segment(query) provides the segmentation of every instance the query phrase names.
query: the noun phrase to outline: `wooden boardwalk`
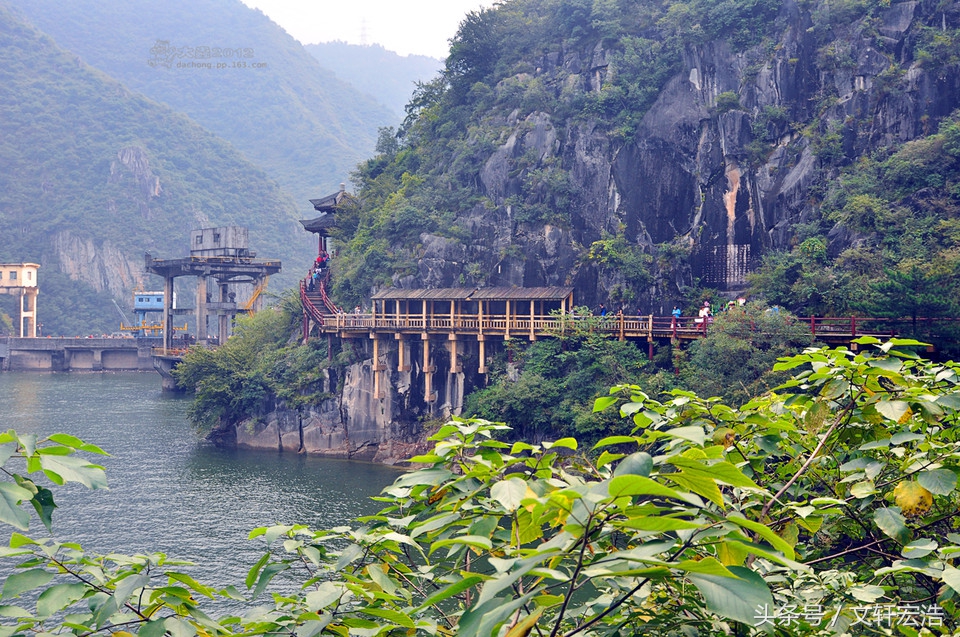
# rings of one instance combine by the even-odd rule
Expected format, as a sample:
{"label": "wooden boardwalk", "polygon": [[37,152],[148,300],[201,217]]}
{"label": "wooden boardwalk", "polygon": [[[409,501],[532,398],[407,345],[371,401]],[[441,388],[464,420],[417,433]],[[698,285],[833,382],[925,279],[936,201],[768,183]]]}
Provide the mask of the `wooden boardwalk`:
{"label": "wooden boardwalk", "polygon": [[[537,302],[527,299],[515,302],[512,308],[507,303],[499,302],[500,313],[495,311],[497,304],[474,303],[473,311],[463,312],[460,302],[446,298],[418,302],[414,309],[396,299],[374,299],[372,312],[346,312],[335,306],[326,298],[324,285],[311,294],[303,284],[300,295],[318,333],[336,335],[342,338],[366,338],[374,336],[407,335],[449,336],[470,338],[525,339],[532,340],[562,336],[578,329],[585,329],[622,340],[692,340],[703,338],[709,331],[712,319],[707,321],[694,317],[610,315],[585,317],[572,314],[566,305],[562,308],[566,313],[537,314]],[[810,317],[792,319],[810,330],[812,335],[819,340],[833,345],[846,344],[862,336],[872,336],[883,339],[894,337],[901,332],[904,321],[885,318],[844,317]]]}

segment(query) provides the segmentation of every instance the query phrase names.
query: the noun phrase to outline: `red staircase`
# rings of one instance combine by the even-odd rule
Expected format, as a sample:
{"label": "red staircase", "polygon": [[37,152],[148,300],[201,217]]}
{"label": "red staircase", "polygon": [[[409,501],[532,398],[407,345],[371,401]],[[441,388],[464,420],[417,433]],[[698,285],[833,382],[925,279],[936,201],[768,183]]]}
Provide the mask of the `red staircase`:
{"label": "red staircase", "polygon": [[300,281],[300,297],[304,309],[303,332],[304,341],[308,338],[309,320],[313,319],[319,325],[325,325],[325,315],[344,313],[342,309],[332,302],[327,293],[326,288],[329,281],[329,268],[320,280],[314,290],[310,291],[310,276]]}

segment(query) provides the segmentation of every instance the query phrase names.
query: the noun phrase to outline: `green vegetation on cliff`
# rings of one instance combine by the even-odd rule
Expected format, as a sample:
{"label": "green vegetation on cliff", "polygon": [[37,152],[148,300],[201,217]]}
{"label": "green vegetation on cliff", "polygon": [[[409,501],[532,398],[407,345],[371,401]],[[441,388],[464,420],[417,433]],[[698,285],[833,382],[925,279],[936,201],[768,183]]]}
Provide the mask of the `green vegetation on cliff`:
{"label": "green vegetation on cliff", "polygon": [[272,306],[252,316],[239,316],[234,335],[218,349],[191,348],[173,371],[179,385],[196,393],[188,416],[200,433],[218,435],[231,426],[248,419],[256,420],[268,414],[280,404],[295,409],[305,404],[315,404],[329,396],[323,392],[324,370],[342,360],[329,361],[325,343],[316,339],[304,345],[295,340],[301,314],[299,299],[290,293]]}
{"label": "green vegetation on cliff", "polygon": [[[826,194],[820,218],[799,228],[798,244],[789,252],[770,253],[752,279],[753,288],[771,302],[811,315],[842,315],[854,312],[869,316],[913,319],[904,329],[929,332],[929,326],[915,324],[917,317],[956,317],[960,311],[960,166],[960,110],[942,121],[937,132],[846,166]],[[835,256],[828,252],[830,231],[853,234],[851,245]],[[956,352],[955,331],[941,326],[937,328],[942,346]]]}
{"label": "green vegetation on cliff", "polygon": [[[340,232],[342,251],[334,290],[346,305],[356,304],[375,287],[391,285],[573,284],[584,304],[605,300],[662,311],[701,295],[707,284],[714,257],[733,245],[749,249],[754,263],[766,260],[753,282],[753,293],[800,314],[954,314],[952,304],[931,302],[939,288],[956,298],[954,210],[957,206],[956,158],[948,139],[956,125],[957,86],[941,78],[955,77],[960,59],[960,14],[955,9],[875,0],[790,4],[775,2],[589,2],[578,0],[514,0],[468,14],[454,40],[441,78],[419,85],[395,138],[383,130],[375,157],[361,164],[353,178],[363,205]],[[926,276],[927,299],[905,299],[894,290],[902,276]],[[606,261],[597,257],[597,247],[618,247]]]}

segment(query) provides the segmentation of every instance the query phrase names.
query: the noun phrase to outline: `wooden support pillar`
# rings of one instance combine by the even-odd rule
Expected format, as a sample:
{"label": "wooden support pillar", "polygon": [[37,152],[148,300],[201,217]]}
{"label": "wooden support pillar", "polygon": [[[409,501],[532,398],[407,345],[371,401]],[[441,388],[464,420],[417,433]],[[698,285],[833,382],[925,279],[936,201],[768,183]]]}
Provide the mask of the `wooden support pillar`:
{"label": "wooden support pillar", "polygon": [[434,366],[430,364],[430,356],[429,335],[424,332],[421,336],[423,343],[423,361],[424,383],[424,401],[430,404],[436,400],[436,395],[433,391],[432,384],[432,376],[435,370]]}
{"label": "wooden support pillar", "polygon": [[479,367],[478,372],[481,374],[486,374],[487,370],[485,356],[485,336],[481,334],[478,335],[479,357]]}
{"label": "wooden support pillar", "polygon": [[458,344],[457,335],[451,332],[448,336],[448,340],[450,355],[450,373],[460,373],[462,369],[457,358],[458,354]]}
{"label": "wooden support pillar", "polygon": [[[482,342],[483,330],[483,301],[479,299],[478,304],[478,336]],[[483,367],[483,363],[481,359],[481,367]]]}
{"label": "wooden support pillar", "polygon": [[535,315],[535,301],[531,299],[530,302],[530,315],[529,338],[530,341],[536,341],[536,336],[534,327]]}
{"label": "wooden support pillar", "polygon": [[373,364],[372,368],[373,372],[374,390],[374,397],[381,400],[384,396],[381,392],[381,373],[385,367],[380,364],[379,337],[378,339],[377,333],[369,333],[373,343]]}
{"label": "wooden support pillar", "polygon": [[399,333],[395,333],[394,336],[398,344],[398,361],[397,372],[409,372],[411,368],[408,360],[407,359],[408,353],[403,335]]}
{"label": "wooden support pillar", "polygon": [[504,340],[510,340],[510,301],[506,299],[505,329],[505,333]]}

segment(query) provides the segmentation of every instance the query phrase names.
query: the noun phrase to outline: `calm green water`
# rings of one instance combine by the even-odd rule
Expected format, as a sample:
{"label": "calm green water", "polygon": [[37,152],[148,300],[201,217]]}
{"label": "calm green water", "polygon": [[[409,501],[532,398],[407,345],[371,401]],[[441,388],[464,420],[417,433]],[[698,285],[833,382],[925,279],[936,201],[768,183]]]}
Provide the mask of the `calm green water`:
{"label": "calm green water", "polygon": [[[97,461],[106,467],[110,490],[89,491],[79,485],[53,489],[60,508],[54,513],[54,536],[59,540],[78,541],[90,551],[131,553],[161,551],[172,557],[198,562],[190,573],[206,582],[222,586],[242,583],[247,569],[261,555],[259,542],[245,540],[252,527],[276,523],[304,523],[317,527],[338,525],[379,508],[369,498],[395,479],[399,472],[389,467],[286,453],[216,449],[195,436],[185,416],[190,399],[162,395],[159,376],[153,373],[83,374],[0,373],[0,428],[45,435],[66,431],[101,447],[112,455]],[[32,536],[46,535],[46,530],[38,520],[30,525]]]}

